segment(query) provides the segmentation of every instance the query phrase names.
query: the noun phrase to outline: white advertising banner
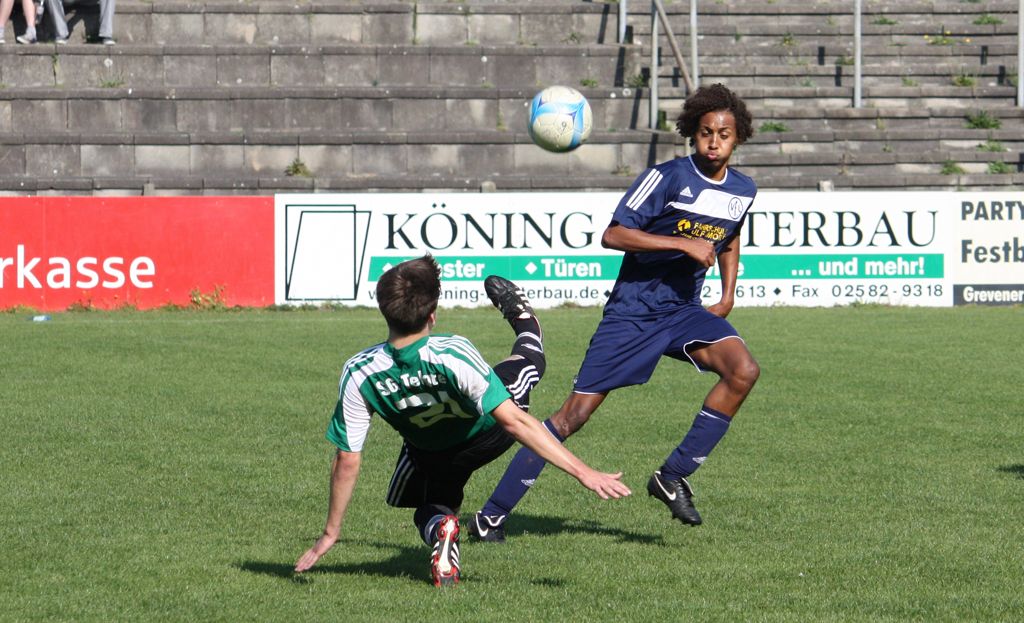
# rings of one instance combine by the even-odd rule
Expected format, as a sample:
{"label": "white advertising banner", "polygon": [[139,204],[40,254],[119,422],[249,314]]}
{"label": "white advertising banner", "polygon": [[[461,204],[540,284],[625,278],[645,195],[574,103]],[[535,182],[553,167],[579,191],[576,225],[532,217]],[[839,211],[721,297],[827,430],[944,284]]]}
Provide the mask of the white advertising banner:
{"label": "white advertising banner", "polygon": [[[277,303],[287,304],[331,302],[375,307],[374,291],[378,277],[395,263],[430,252],[441,264],[443,275],[442,307],[488,305],[481,283],[487,274],[501,274],[519,283],[538,308],[565,304],[602,305],[616,277],[623,254],[600,247],[600,239],[621,193],[419,193],[399,194],[277,195],[275,214],[275,278]],[[761,192],[751,208],[741,234],[741,264],[736,296],[736,306],[827,306],[867,303],[921,306],[948,306],[954,304],[954,283],[971,285],[970,292],[957,285],[957,302],[990,302],[964,300],[990,288],[1023,283],[1022,202],[1005,194],[841,192],[837,193]],[[720,282],[714,268],[705,283],[703,298],[707,305],[721,297]],[[1015,286],[982,297],[1012,299]],[[1000,221],[992,222],[993,207],[999,207]]]}
{"label": "white advertising banner", "polygon": [[550,307],[569,302],[584,305],[602,305],[621,264],[621,253],[600,248],[600,237],[619,198],[615,193],[425,193],[421,194],[277,195],[276,201],[276,263],[277,302],[284,304],[331,302],[376,307],[374,286],[382,273],[400,261],[431,253],[441,265],[443,289],[440,305],[448,307],[489,305],[481,284],[488,274],[500,274],[521,284],[536,307]]}
{"label": "white advertising banner", "polygon": [[[953,211],[935,203],[944,195],[936,193],[873,193],[869,192],[819,193],[780,192],[759,193],[748,215],[741,237],[741,263],[736,295],[737,305],[767,305],[828,306],[864,303],[923,306],[950,306],[953,292],[946,264],[946,252],[952,241]],[[720,297],[720,282],[710,279],[705,283],[704,302]]]}
{"label": "white advertising banner", "polygon": [[969,304],[999,305],[1024,303],[1024,193],[975,193],[964,192],[949,196],[956,209],[956,238],[954,252],[954,305]]}

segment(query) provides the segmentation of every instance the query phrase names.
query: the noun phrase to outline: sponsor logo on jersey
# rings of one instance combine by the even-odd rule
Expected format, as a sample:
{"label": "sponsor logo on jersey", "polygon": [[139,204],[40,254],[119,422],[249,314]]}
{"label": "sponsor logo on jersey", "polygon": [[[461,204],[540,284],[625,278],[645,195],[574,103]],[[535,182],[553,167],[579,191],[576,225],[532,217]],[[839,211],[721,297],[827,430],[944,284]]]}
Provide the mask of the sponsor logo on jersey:
{"label": "sponsor logo on jersey", "polygon": [[693,196],[692,192],[689,186],[686,186],[679,194],[684,197],[690,198],[694,197]]}
{"label": "sponsor logo on jersey", "polygon": [[743,213],[744,207],[743,203],[739,197],[732,197],[729,202],[728,207],[729,215],[734,220],[738,220]]}

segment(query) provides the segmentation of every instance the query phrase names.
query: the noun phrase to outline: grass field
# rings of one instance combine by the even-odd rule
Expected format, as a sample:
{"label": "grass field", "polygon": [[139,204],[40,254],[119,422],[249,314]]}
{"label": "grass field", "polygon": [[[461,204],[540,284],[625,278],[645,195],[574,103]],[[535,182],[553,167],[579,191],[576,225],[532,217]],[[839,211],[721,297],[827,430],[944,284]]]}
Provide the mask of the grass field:
{"label": "grass field", "polygon": [[[666,359],[648,385],[615,392],[569,447],[598,468],[623,470],[635,496],[604,503],[555,470],[547,470],[511,520],[507,544],[463,544],[464,583],[448,591],[427,583],[427,554],[406,511],[387,507],[382,500],[400,443],[379,418],[370,434],[359,485],[339,543],[313,572],[294,578],[290,568],[323,528],[330,448],[323,436],[345,358],[385,335],[376,311],[69,313],[35,324],[24,314],[0,314],[0,415],[3,423],[0,456],[0,620],[521,621],[1018,621],[1024,619],[1024,403],[1021,399],[1024,321],[1022,308],[905,309],[865,306],[837,309],[739,309],[731,316],[763,368],[761,379],[721,445],[693,479],[704,526],[684,528],[643,491],[647,476],[683,436],[713,378]],[[559,309],[543,313],[550,367],[534,398],[534,414],[544,417],[562,402],[599,315],[597,309]],[[442,310],[438,331],[467,334],[492,362],[504,357],[511,333],[496,311]],[[469,485],[464,512],[478,509],[504,469],[507,457],[478,473]]]}

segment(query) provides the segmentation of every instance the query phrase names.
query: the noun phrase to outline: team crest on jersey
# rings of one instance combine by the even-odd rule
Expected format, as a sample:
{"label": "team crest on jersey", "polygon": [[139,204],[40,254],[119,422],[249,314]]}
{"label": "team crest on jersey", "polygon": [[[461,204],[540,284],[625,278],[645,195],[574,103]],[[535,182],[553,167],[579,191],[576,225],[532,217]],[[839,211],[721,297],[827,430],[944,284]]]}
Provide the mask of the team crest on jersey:
{"label": "team crest on jersey", "polygon": [[728,209],[730,216],[734,219],[738,219],[742,215],[743,209],[743,204],[739,197],[732,197],[728,205]]}

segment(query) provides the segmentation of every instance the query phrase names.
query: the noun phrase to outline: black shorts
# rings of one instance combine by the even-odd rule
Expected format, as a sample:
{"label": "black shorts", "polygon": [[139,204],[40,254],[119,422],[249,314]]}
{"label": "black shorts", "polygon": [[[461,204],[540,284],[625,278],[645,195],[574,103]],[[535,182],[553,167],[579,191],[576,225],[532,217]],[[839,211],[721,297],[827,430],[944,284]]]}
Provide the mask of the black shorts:
{"label": "black shorts", "polygon": [[485,432],[463,443],[443,451],[427,452],[404,443],[397,462],[386,497],[387,504],[397,507],[414,508],[429,504],[445,506],[457,513],[463,501],[465,486],[473,472],[501,456],[514,444],[515,440],[498,424]]}

